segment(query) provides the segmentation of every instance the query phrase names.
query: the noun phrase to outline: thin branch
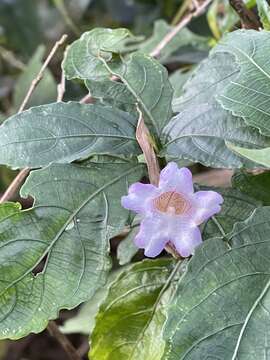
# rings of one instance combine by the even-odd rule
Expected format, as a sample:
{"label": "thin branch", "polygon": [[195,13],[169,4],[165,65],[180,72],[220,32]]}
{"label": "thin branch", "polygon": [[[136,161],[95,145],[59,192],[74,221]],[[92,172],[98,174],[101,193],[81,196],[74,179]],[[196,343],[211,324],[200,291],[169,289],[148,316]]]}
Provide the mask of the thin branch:
{"label": "thin branch", "polygon": [[56,42],[45,61],[42,66],[38,74],[34,80],[33,80],[25,97],[19,109],[19,113],[23,111],[29,100],[34,90],[38,84],[41,80],[43,76],[45,70],[51,60],[60,46],[64,43],[67,38],[67,36],[65,33],[60,39],[60,40]]}
{"label": "thin branch", "polygon": [[199,16],[211,2],[213,0],[207,0],[201,4],[198,4],[198,7],[192,12],[191,12],[182,19],[162,40],[150,54],[153,58],[154,57],[158,58],[161,52],[165,47],[179,32],[181,30],[194,18]]}
{"label": "thin branch", "polygon": [[50,321],[47,327],[47,329],[51,336],[55,338],[59,343],[65,351],[68,356],[70,360],[81,360],[81,358],[74,347],[73,346],[68,339],[59,329],[57,325],[54,321]]}
{"label": "thin branch", "polygon": [[[64,43],[67,38],[67,34],[64,34],[60,39],[60,40],[56,42],[45,61],[42,66],[38,74],[34,80],[33,80],[25,97],[19,109],[18,113],[22,112],[27,104],[33,92],[38,84],[41,80],[44,72],[49,63],[60,46]],[[30,170],[29,168],[26,168],[21,170],[9,186],[0,199],[0,203],[2,203],[9,200],[14,196],[28,174],[29,174]]]}

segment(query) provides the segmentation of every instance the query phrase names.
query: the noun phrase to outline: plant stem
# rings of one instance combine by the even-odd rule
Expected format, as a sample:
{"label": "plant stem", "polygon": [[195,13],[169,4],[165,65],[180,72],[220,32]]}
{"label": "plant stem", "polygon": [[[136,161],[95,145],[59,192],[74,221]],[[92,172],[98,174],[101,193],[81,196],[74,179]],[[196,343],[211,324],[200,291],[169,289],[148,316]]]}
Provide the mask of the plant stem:
{"label": "plant stem", "polygon": [[42,66],[38,74],[35,79],[34,78],[23,101],[19,109],[18,113],[22,112],[27,104],[33,92],[38,84],[41,80],[43,76],[45,70],[58,49],[65,41],[67,39],[67,35],[65,33],[55,44],[49,54]]}
{"label": "plant stem", "polygon": [[59,329],[57,325],[54,321],[50,321],[47,327],[47,329],[51,336],[55,338],[59,343],[65,351],[68,356],[70,360],[81,360],[81,358],[76,351],[76,350],[68,339]]}

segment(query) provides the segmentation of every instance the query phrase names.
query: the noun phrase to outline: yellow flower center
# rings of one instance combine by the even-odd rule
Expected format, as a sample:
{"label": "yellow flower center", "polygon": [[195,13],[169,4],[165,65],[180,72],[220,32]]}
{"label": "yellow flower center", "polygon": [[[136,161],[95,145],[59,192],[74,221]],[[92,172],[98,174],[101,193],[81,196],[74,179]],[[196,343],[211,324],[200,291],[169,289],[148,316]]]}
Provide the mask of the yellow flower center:
{"label": "yellow flower center", "polygon": [[190,208],[191,206],[189,202],[180,194],[174,191],[169,191],[163,193],[158,197],[154,199],[154,204],[155,208],[161,212],[179,215],[186,213]]}

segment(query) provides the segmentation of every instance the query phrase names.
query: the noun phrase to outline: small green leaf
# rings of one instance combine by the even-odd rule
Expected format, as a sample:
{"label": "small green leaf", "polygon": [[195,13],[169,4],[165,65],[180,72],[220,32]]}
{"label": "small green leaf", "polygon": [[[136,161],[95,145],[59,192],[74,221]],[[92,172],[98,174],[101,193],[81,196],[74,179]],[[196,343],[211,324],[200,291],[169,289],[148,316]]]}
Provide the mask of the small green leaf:
{"label": "small green leaf", "polygon": [[131,34],[129,30],[121,28],[112,30],[113,29],[96,28],[88,32],[85,32],[82,36],[68,47],[62,66],[68,80],[76,78],[86,80],[86,79],[99,80],[108,78],[109,74],[108,70],[105,68],[104,64],[99,57],[103,57],[110,61],[113,52],[119,54],[125,51],[125,46],[128,41],[135,40],[137,39]]}
{"label": "small green leaf", "polygon": [[230,143],[227,143],[228,148],[229,148],[237,154],[238,154],[248,159],[253,162],[264,166],[269,168],[270,166],[270,147],[265,148],[261,149],[253,149],[236,146]]}
{"label": "small green leaf", "polygon": [[229,84],[225,86],[224,90],[217,95],[217,98],[225,109],[229,110],[235,115],[243,117],[246,123],[259,129],[262,134],[266,135],[270,135],[270,116],[268,107],[270,92],[270,66],[268,60],[268,53],[270,50],[270,33],[267,31],[239,30],[228,34],[215,49],[216,52],[224,52],[232,54],[239,65],[239,71],[238,76],[230,80]]}
{"label": "small green leaf", "polygon": [[267,358],[269,334],[270,292],[270,275],[269,270],[270,260],[270,207],[258,208],[245,222],[236,224],[233,231],[229,237],[229,244],[217,238],[206,241],[197,249],[189,264],[186,274],[179,282],[175,297],[168,311],[168,319],[164,331],[164,337],[166,341],[166,347],[163,358],[167,360],[177,360],[182,359],[191,360],[208,358],[230,360],[259,360]]}
{"label": "small green leaf", "polygon": [[[45,46],[40,45],[35,52],[33,56],[29,62],[26,68],[23,72],[19,77],[16,83],[14,91],[13,100],[14,106],[16,110],[18,110],[33,80],[37,75],[42,65],[42,59],[44,55],[45,51]],[[50,103],[55,101],[57,96],[57,86],[52,74],[50,70],[46,69],[41,80],[35,89],[27,104],[27,108],[28,107]]]}
{"label": "small green leaf", "polygon": [[238,69],[231,54],[215,53],[201,63],[191,77],[184,86],[185,91],[184,95],[177,99],[174,99],[173,106],[173,110],[180,112],[168,124],[163,131],[163,137],[162,141],[164,145],[161,155],[165,155],[170,159],[185,159],[201,163],[207,166],[231,168],[239,168],[243,166],[254,167],[253,163],[244,159],[233,152],[226,146],[226,141],[245,146],[259,148],[269,146],[270,139],[259,134],[257,130],[247,126],[243,120],[239,117],[232,116],[229,112],[222,108],[215,98],[235,77],[238,73]]}
{"label": "small green leaf", "polygon": [[241,192],[251,196],[261,202],[265,205],[270,205],[270,175],[269,171],[257,174],[253,174],[239,171],[233,176],[232,181],[232,186],[240,190]]}
{"label": "small green leaf", "polygon": [[96,319],[96,325],[92,335],[90,357],[93,360],[118,360],[135,359],[159,360],[162,356],[164,345],[162,338],[162,329],[166,316],[166,310],[174,289],[174,284],[182,272],[181,263],[176,264],[175,260],[169,259],[158,259],[156,260],[146,260],[136,264],[124,271],[120,275],[110,288],[107,298],[101,306]]}
{"label": "small green leaf", "polygon": [[111,107],[107,107],[96,105],[87,105],[74,102],[64,103],[60,102],[33,108],[15,115],[9,118],[0,128],[0,163],[16,167],[38,167],[46,165],[52,162],[65,163],[95,154],[105,154],[129,156],[136,155],[141,152],[137,143],[135,134],[137,119],[127,113]]}
{"label": "small green leaf", "polygon": [[125,194],[130,184],[141,179],[144,172],[144,166],[135,163],[111,164],[93,164],[89,167],[81,165],[65,165],[55,164],[41,170],[33,171],[21,190],[21,195],[25,197],[30,195],[36,200],[32,209],[12,212],[1,210],[0,235],[0,270],[1,274],[0,287],[0,301],[1,307],[0,338],[18,339],[32,332],[40,332],[46,327],[48,320],[57,318],[60,309],[71,309],[88,300],[105,284],[110,266],[109,249],[109,239],[122,231],[130,221],[129,213],[120,204],[121,196]]}
{"label": "small green leaf", "polygon": [[270,8],[269,3],[265,0],[256,0],[256,2],[260,18],[262,24],[264,29],[269,31],[270,29]]}
{"label": "small green leaf", "polygon": [[[116,101],[138,104],[143,112],[145,121],[154,135],[159,137],[163,128],[171,117],[172,113],[171,104],[173,92],[168,76],[167,70],[157,61],[148,55],[140,52],[133,53],[126,58],[122,56],[121,51],[125,46],[126,42],[132,40],[132,36],[128,30],[122,29],[113,30],[109,29],[96,29],[89,33],[86,33],[78,40],[72,44],[67,52],[63,64],[63,68],[67,79],[78,78],[86,81],[86,85],[91,88],[94,84],[85,80],[103,81],[108,79],[113,75],[122,81],[126,88],[121,85],[110,83],[109,92],[115,94],[116,90],[120,95],[115,96]],[[100,83],[99,89],[104,88],[107,83]]]}

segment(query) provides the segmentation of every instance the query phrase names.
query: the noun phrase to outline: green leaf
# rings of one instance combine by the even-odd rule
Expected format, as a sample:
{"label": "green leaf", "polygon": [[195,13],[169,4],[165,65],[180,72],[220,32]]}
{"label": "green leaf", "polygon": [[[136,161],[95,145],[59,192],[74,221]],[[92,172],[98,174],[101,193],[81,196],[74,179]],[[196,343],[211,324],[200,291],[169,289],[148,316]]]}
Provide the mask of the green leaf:
{"label": "green leaf", "polygon": [[224,89],[217,97],[224,108],[231,111],[235,115],[243,117],[246,123],[259,129],[262,134],[266,135],[270,135],[270,116],[268,104],[270,93],[270,67],[268,61],[268,51],[270,51],[270,33],[266,31],[240,30],[228,34],[220,43],[217,47],[215,51],[227,52],[233,55],[239,65],[240,72],[236,78],[232,79]]}
{"label": "green leaf", "polygon": [[[26,68],[23,72],[19,77],[16,83],[14,91],[13,99],[14,107],[18,110],[34,78],[36,77],[42,66],[42,59],[44,55],[45,51],[45,46],[40,45],[35,52],[33,56],[29,62]],[[41,80],[35,89],[27,104],[27,107],[30,107],[43,104],[50,103],[56,100],[57,94],[57,86],[55,81],[50,70],[46,69]]]}
{"label": "green leaf", "polygon": [[79,310],[77,314],[73,317],[67,320],[63,325],[59,327],[61,331],[65,334],[69,334],[78,333],[88,335],[91,333],[95,325],[95,317],[98,312],[100,305],[105,299],[108,293],[108,289],[112,282],[119,274],[120,270],[115,270],[110,273],[108,277],[107,283],[102,288],[98,289],[90,300],[82,305]]}
{"label": "green leaf", "polygon": [[9,118],[0,128],[0,144],[1,148],[0,159],[0,163],[17,167],[37,167],[46,165],[52,162],[68,162],[95,154],[107,154],[132,156],[140,153],[135,134],[137,120],[129,114],[113,108],[96,105],[87,105],[74,102],[64,103],[60,102],[33,108],[15,115]]}
{"label": "green leaf", "polygon": [[245,122],[239,117],[235,117],[221,107],[214,97],[221,92],[225,86],[237,76],[238,70],[233,58],[230,54],[220,53],[214,53],[207,59],[200,64],[190,79],[185,85],[185,94],[181,97],[173,101],[173,110],[180,112],[169,123],[164,129],[163,134],[163,140],[164,148],[161,153],[171,159],[185,159],[201,163],[207,166],[231,168],[239,168],[243,166],[252,167],[255,165],[232,152],[226,145],[227,141],[245,146],[254,147],[262,147],[269,146],[269,138],[260,135],[256,129],[246,126]]}
{"label": "green leaf", "polygon": [[0,338],[18,339],[32,332],[40,332],[46,327],[48,320],[57,318],[60,309],[70,309],[91,298],[99,288],[105,284],[110,265],[109,252],[109,239],[122,231],[129,222],[129,212],[122,208],[120,202],[121,196],[127,192],[127,187],[132,183],[141,179],[145,168],[139,164],[92,164],[90,168],[80,165],[67,165],[55,164],[41,170],[33,171],[21,190],[22,197],[30,195],[35,199],[34,207],[27,210],[3,214],[0,223],[0,270],[1,274],[0,287],[1,320],[0,325]]}
{"label": "green leaf", "polygon": [[[251,214],[254,210],[262,205],[262,201],[255,200],[248,192],[242,193],[239,190],[230,188],[226,189],[218,188],[211,188],[211,190],[214,190],[221,194],[224,200],[221,211],[206,222],[203,226],[202,234],[204,239],[209,239],[207,238],[222,236],[231,232],[235,223],[246,220]],[[209,188],[204,187],[200,187],[201,190],[209,190]]]}
{"label": "green leaf", "polygon": [[129,263],[138,251],[139,250],[137,246],[136,246],[134,242],[134,238],[137,234],[139,229],[139,225],[137,222],[132,224],[131,229],[126,237],[122,240],[121,241],[117,248],[117,258],[118,260],[120,265],[124,265]]}
{"label": "green leaf", "polygon": [[[184,28],[175,35],[165,46],[162,50],[159,56],[159,60],[165,63],[169,56],[181,48],[189,45],[193,46],[201,50],[208,50],[209,48],[208,42],[209,40],[208,38],[198,35],[192,32],[188,28]],[[156,47],[160,42],[173,28],[166,21],[162,20],[157,20],[154,25],[153,35],[148,39],[140,45],[139,49],[144,52],[150,54]]]}
{"label": "green leaf", "polygon": [[261,149],[253,149],[236,146],[230,143],[227,143],[227,146],[233,151],[237,154],[238,154],[258,164],[260,164],[264,166],[269,168],[270,166],[270,147],[265,148]]}
{"label": "green leaf", "polygon": [[154,134],[155,134],[159,137],[163,128],[171,117],[172,113],[171,105],[173,93],[173,90],[168,78],[168,74],[166,68],[162,66],[159,62],[147,55],[139,52],[130,55],[128,60],[105,62],[107,69],[114,75],[121,79],[140,107],[144,114],[144,120]]}
{"label": "green leaf", "polygon": [[[125,58],[121,55],[121,50],[126,42],[132,40],[130,32],[124,29],[110,30],[112,29],[96,29],[92,32],[86,33],[78,40],[71,45],[67,52],[63,63],[63,67],[65,74],[68,79],[77,78],[84,80],[104,81],[109,79],[113,75],[120,79],[126,87],[126,89],[121,85],[110,84],[109,92],[120,92],[116,99],[120,98],[122,102],[137,103],[143,112],[145,121],[154,135],[160,136],[162,128],[166,125],[172,114],[171,105],[173,91],[168,78],[167,70],[157,61],[148,55],[140,52],[133,53],[129,57]],[[105,84],[99,84],[99,88],[104,88]],[[91,89],[91,82],[86,83]],[[131,94],[129,98],[128,92]]]}
{"label": "green leaf", "polygon": [[240,171],[233,176],[232,181],[232,185],[243,193],[251,196],[261,202],[265,205],[270,205],[270,191],[269,193],[270,185],[270,172],[265,172],[257,174],[253,174]]}
{"label": "green leaf", "polygon": [[109,61],[112,57],[112,53],[120,53],[125,52],[125,46],[128,41],[136,41],[136,37],[131,34],[129,30],[121,28],[112,30],[113,29],[97,28],[85,33],[80,38],[71,44],[68,48],[62,65],[66,78],[70,80],[76,78],[86,80],[86,79],[99,80],[108,78],[109,73],[100,57],[104,57]]}
{"label": "green leaf", "polygon": [[236,225],[230,237],[230,246],[220,239],[213,239],[206,241],[195,251],[195,255],[190,261],[186,274],[179,283],[174,300],[168,312],[168,320],[163,333],[167,343],[163,359],[170,360],[188,359],[192,360],[209,358],[227,360],[260,360],[267,357],[268,350],[270,287],[269,259],[270,255],[270,207],[258,208],[246,221]]}
{"label": "green leaf", "polygon": [[256,2],[260,18],[262,24],[264,29],[269,31],[270,29],[270,8],[269,3],[265,0],[256,0]]}
{"label": "green leaf", "polygon": [[92,98],[99,100],[102,104],[109,105],[131,113],[137,113],[136,108],[136,99],[132,95],[128,89],[123,83],[117,81],[113,81],[109,80],[100,81],[90,80],[86,80],[85,83],[90,93]]}
{"label": "green leaf", "polygon": [[158,259],[156,260],[146,260],[136,264],[124,271],[120,275],[110,288],[107,298],[101,306],[96,319],[96,325],[92,335],[90,357],[93,360],[118,360],[135,359],[157,360],[161,358],[164,346],[164,342],[162,339],[162,329],[166,315],[166,307],[172,295],[174,288],[173,284],[180,275],[182,271],[179,267],[181,263],[176,264],[174,260],[170,259]]}

